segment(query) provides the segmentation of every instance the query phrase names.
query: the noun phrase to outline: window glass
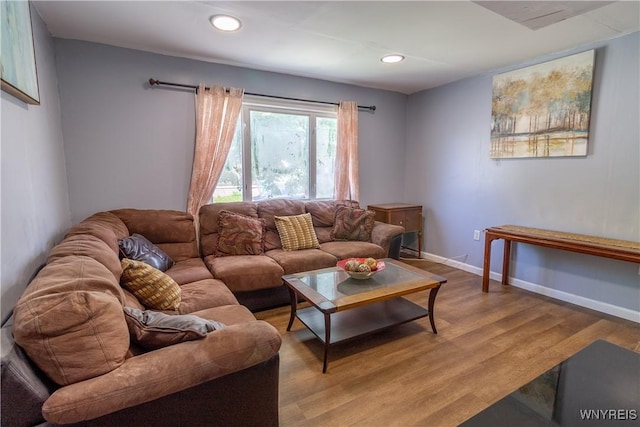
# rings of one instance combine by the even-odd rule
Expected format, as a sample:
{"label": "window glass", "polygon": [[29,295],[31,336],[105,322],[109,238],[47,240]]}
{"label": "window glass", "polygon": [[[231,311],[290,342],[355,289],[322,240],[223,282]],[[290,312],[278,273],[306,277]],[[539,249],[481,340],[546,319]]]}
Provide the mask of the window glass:
{"label": "window glass", "polygon": [[337,123],[335,109],[291,102],[263,102],[250,99],[243,104],[243,111],[238,122],[228,157],[212,198],[212,202],[253,201],[271,198],[322,199],[329,199],[333,197],[334,185],[334,166],[337,138]]}
{"label": "window glass", "polygon": [[232,144],[223,170],[213,195],[213,203],[220,202],[243,201],[243,179],[242,156],[242,121],[240,116],[236,127]]}
{"label": "window glass", "polygon": [[322,117],[318,117],[316,123],[316,198],[320,199],[325,198],[332,198],[334,191],[334,162],[336,153],[337,133],[337,120],[334,118]]}
{"label": "window glass", "polygon": [[250,118],[252,188],[252,199],[257,200],[278,197],[305,199],[309,198],[309,117],[295,114],[287,114],[259,111],[250,111]]}

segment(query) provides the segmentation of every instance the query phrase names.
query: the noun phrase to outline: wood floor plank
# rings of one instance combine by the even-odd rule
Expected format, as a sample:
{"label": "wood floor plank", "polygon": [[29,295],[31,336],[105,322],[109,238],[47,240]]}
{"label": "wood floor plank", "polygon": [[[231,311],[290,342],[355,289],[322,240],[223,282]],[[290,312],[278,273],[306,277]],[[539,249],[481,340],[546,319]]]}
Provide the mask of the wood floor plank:
{"label": "wood floor plank", "polygon": [[[322,344],[297,320],[291,331],[286,331],[289,315],[289,306],[256,313],[256,317],[267,321],[278,329],[284,339],[280,353],[280,426],[456,426],[598,339],[603,339],[640,353],[640,325],[517,288],[492,282],[489,294],[481,293],[481,277],[444,265],[417,260],[405,262],[449,279],[438,294],[434,311],[438,335],[432,333],[428,319],[422,319],[333,347],[330,351],[328,373],[322,374]],[[428,291],[407,296],[414,303],[427,306]]]}

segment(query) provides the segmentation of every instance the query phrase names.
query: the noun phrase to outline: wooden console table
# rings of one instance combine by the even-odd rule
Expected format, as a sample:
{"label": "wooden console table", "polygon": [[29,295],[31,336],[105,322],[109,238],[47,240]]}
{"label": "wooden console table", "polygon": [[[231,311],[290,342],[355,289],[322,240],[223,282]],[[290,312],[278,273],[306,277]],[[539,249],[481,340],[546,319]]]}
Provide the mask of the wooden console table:
{"label": "wooden console table", "polygon": [[485,229],[485,247],[482,286],[482,292],[488,292],[491,254],[491,244],[495,239],[504,239],[504,246],[502,280],[503,286],[508,284],[511,242],[518,242],[581,253],[631,262],[640,263],[640,242],[636,242],[569,233],[533,228],[510,225],[497,226]]}
{"label": "wooden console table", "polygon": [[415,205],[399,203],[390,203],[388,204],[369,205],[367,209],[375,211],[375,220],[386,223],[403,226],[406,232],[416,232],[418,237],[418,249],[406,247],[408,249],[417,252],[417,257],[421,259],[422,237],[422,205]]}

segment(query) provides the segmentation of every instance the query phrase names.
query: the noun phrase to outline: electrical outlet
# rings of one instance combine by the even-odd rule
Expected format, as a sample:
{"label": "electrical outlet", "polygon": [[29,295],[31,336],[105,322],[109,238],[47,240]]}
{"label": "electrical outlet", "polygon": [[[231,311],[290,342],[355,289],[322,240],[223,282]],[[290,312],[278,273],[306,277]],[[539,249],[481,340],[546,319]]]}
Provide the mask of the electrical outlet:
{"label": "electrical outlet", "polygon": [[473,239],[477,241],[481,240],[480,239],[480,230],[474,230]]}

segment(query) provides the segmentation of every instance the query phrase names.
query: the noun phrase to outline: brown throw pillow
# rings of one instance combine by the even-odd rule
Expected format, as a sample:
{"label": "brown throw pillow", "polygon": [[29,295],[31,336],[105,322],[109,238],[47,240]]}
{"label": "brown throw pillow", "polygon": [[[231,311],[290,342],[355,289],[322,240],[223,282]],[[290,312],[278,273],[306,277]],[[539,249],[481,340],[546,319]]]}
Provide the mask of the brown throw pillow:
{"label": "brown throw pillow", "polygon": [[149,349],[154,349],[171,345],[181,342],[203,338],[210,332],[224,328],[224,324],[216,321],[206,319],[193,315],[169,315],[164,313],[148,310],[142,311],[138,309],[130,307],[124,307],[125,318],[129,329],[131,339],[142,347]]}
{"label": "brown throw pillow", "polygon": [[134,294],[141,304],[148,308],[159,310],[177,310],[181,301],[181,290],[178,284],[169,276],[157,269],[141,261],[130,260],[125,258],[121,262],[123,270],[121,281],[122,286]]}
{"label": "brown throw pillow", "polygon": [[275,216],[274,218],[276,227],[280,236],[282,249],[286,251],[291,251],[304,249],[319,248],[319,243],[312,222],[312,218],[310,213],[291,216]]}
{"label": "brown throw pillow", "polygon": [[163,251],[143,236],[139,234],[134,234],[127,238],[118,240],[118,244],[122,255],[125,258],[144,262],[161,271],[166,271],[174,264],[173,260]]}
{"label": "brown throw pillow", "polygon": [[264,253],[264,237],[266,229],[266,223],[264,219],[250,217],[224,210],[221,210],[218,215],[218,222],[219,232],[216,256],[241,255],[260,255]]}
{"label": "brown throw pillow", "polygon": [[371,241],[371,235],[375,221],[375,212],[373,211],[343,206],[339,206],[336,210],[334,225],[331,234],[331,240],[338,240],[365,241]]}

